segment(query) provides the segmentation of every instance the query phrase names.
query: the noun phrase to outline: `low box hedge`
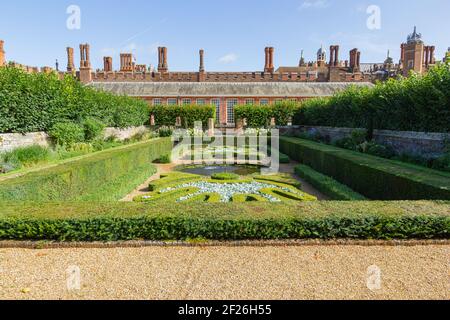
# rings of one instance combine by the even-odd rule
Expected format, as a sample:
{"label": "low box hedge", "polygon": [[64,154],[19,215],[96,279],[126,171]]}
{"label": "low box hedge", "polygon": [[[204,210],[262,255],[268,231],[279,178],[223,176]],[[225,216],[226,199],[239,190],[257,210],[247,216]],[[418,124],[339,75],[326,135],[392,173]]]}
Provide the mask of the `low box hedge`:
{"label": "low box hedge", "polygon": [[37,169],[32,169],[19,175],[13,174],[7,175],[0,178],[0,201],[11,200],[29,201],[88,200],[119,200],[156,171],[151,163],[162,155],[169,153],[172,147],[170,137],[157,139],[108,150],[64,161],[55,165],[50,165]]}
{"label": "low box hedge", "polygon": [[439,201],[396,202],[369,202],[365,201],[345,202],[296,202],[276,204],[266,203],[194,203],[184,204],[164,203],[152,204],[113,202],[21,203],[16,202],[0,203],[0,240],[94,241],[145,240],[183,240],[199,238],[221,240],[270,239],[450,239],[450,202]]}
{"label": "low box hedge", "polygon": [[280,137],[280,150],[291,158],[309,166],[315,170],[327,175],[348,186],[352,189],[373,200],[450,200],[450,174],[396,161],[381,158],[301,139],[288,137]]}
{"label": "low box hedge", "polygon": [[321,192],[333,200],[352,201],[363,200],[367,200],[365,197],[346,186],[327,176],[320,173],[305,165],[300,165],[295,167],[295,173]]}

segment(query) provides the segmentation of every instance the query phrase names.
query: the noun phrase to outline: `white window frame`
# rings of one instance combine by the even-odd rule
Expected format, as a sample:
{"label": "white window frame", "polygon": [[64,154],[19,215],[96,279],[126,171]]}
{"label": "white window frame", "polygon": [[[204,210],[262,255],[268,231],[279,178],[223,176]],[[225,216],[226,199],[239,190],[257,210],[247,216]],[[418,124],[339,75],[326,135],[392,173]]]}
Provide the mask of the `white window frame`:
{"label": "white window frame", "polygon": [[183,98],[182,101],[182,105],[188,105],[192,104],[192,100],[189,98]]}
{"label": "white window frame", "polygon": [[248,105],[254,105],[255,103],[255,99],[251,98],[247,98],[246,100],[245,98],[245,104]]}
{"label": "white window frame", "polygon": [[153,100],[153,106],[160,105],[164,104],[162,103],[162,99],[160,98],[156,98],[154,99]]}
{"label": "white window frame", "polygon": [[235,123],[235,114],[234,110],[236,105],[238,105],[239,101],[238,99],[234,98],[232,99],[227,99],[226,103],[227,109],[227,123],[231,124]]}
{"label": "white window frame", "polygon": [[167,100],[167,104],[170,105],[177,105],[178,103],[178,99],[174,98],[170,98]]}
{"label": "white window frame", "polygon": [[260,105],[269,105],[270,101],[269,99],[260,99]]}
{"label": "white window frame", "polygon": [[221,99],[219,98],[215,98],[211,100],[211,104],[215,106],[216,108],[216,122],[219,123],[220,123],[220,117]]}
{"label": "white window frame", "polygon": [[197,105],[205,105],[207,104],[207,100],[205,99],[200,99],[202,98],[196,100],[196,102]]}

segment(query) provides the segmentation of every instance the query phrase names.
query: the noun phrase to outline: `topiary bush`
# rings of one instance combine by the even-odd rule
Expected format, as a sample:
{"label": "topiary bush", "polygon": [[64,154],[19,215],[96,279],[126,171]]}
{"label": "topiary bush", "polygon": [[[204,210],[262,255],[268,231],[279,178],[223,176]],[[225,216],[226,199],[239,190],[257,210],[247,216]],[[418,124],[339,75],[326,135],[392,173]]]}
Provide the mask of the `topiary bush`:
{"label": "topiary bush", "polygon": [[84,135],[85,141],[91,142],[98,139],[98,138],[102,138],[102,135],[105,128],[105,125],[100,121],[94,118],[88,118],[83,121]]}
{"label": "topiary bush", "polygon": [[57,145],[66,146],[71,146],[76,143],[83,142],[85,138],[85,132],[82,126],[75,123],[67,122],[57,123],[49,130],[48,134],[54,141]]}
{"label": "topiary bush", "polygon": [[240,105],[235,107],[235,115],[236,119],[246,119],[247,123],[247,127],[252,128],[266,128],[270,126],[271,119],[274,118],[277,126],[284,126],[288,125],[288,124],[295,114],[295,111],[299,108],[298,103],[291,101],[280,101],[270,105]]}
{"label": "topiary bush", "polygon": [[239,175],[233,173],[229,173],[223,172],[225,173],[216,173],[211,176],[212,179],[215,180],[223,180],[221,181],[230,180],[237,180],[240,178]]}

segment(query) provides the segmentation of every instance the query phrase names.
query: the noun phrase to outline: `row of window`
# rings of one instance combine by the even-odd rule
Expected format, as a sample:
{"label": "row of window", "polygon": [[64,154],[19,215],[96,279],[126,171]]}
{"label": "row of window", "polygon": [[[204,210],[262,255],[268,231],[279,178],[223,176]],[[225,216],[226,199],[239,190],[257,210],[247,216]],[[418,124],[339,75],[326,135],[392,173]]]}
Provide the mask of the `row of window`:
{"label": "row of window", "polygon": [[[176,98],[168,98],[167,100],[167,104],[170,105],[179,105],[178,101],[180,101]],[[159,98],[156,98],[152,100],[153,105],[163,105],[163,99]],[[186,99],[181,99],[181,104],[184,105],[188,105],[193,103],[193,100],[188,98],[184,98]],[[204,105],[208,103],[208,99],[196,99],[195,102],[198,105]],[[253,99],[245,99],[243,104],[255,104],[257,100]],[[259,102],[260,105],[267,105],[270,103],[269,99],[260,99]],[[217,103],[220,107],[220,99],[211,99],[209,104],[217,105]],[[286,100],[284,99],[276,99],[275,102],[280,102]],[[228,99],[227,102],[230,101],[238,101],[238,99]],[[297,101],[297,99],[289,99],[289,101]]]}
{"label": "row of window", "polygon": [[[226,100],[227,121],[229,123],[235,123],[235,106],[239,104],[239,99],[234,98]],[[208,102],[216,107],[216,120],[219,121],[221,117],[220,118],[220,114],[221,98],[216,98],[212,99]],[[168,105],[178,105],[178,99],[174,98],[170,98],[166,100]],[[181,99],[181,105],[188,105],[192,103],[192,99],[185,98],[187,99]],[[163,105],[163,100],[159,98],[155,98],[157,99],[153,99],[153,105]],[[195,104],[202,105],[208,104],[206,99],[197,99]],[[269,99],[260,99],[259,101],[260,105],[269,105]],[[244,104],[255,104],[255,99],[245,99]],[[285,99],[276,99],[276,102],[282,101]],[[288,99],[291,101],[297,101],[297,99]]]}

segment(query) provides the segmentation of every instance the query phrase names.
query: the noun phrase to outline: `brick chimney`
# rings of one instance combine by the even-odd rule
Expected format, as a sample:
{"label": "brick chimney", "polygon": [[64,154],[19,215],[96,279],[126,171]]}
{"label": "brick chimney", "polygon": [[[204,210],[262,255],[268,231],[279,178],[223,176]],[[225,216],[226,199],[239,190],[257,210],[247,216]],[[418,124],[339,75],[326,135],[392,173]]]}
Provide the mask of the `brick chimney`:
{"label": "brick chimney", "polygon": [[5,65],[6,63],[5,59],[4,42],[3,40],[0,40],[0,67]]}
{"label": "brick chimney", "polygon": [[204,51],[202,48],[199,52],[200,58],[200,65],[199,72],[205,72],[204,59]]}
{"label": "brick chimney", "polygon": [[103,58],[104,62],[104,72],[112,72],[113,70],[113,61],[112,57],[105,57]]}
{"label": "brick chimney", "polygon": [[264,72],[267,73],[273,73],[274,71],[274,48],[272,47],[266,47],[265,50],[265,65]]}
{"label": "brick chimney", "polygon": [[67,72],[69,73],[73,73],[77,70],[75,70],[74,57],[74,49],[70,47],[67,47],[67,62],[68,60],[67,67]]}
{"label": "brick chimney", "polygon": [[200,63],[198,79],[199,82],[204,82],[206,79],[205,67],[204,62],[204,51],[202,48],[199,52],[200,58]]}
{"label": "brick chimney", "polygon": [[158,66],[158,72],[163,73],[167,73],[168,71],[167,52],[167,48],[165,47],[159,47],[158,50],[159,61]]}
{"label": "brick chimney", "polygon": [[266,73],[270,72],[268,71],[269,69],[269,47],[266,47],[265,50],[265,61],[264,72]]}
{"label": "brick chimney", "polygon": [[120,54],[120,71],[123,72],[130,72],[134,71],[133,59],[133,55],[130,53],[122,53],[124,54]]}
{"label": "brick chimney", "polygon": [[353,71],[351,72],[359,71],[360,67],[360,53],[357,48],[355,48],[350,51],[350,69]]}
{"label": "brick chimney", "polygon": [[335,48],[335,57],[334,66],[337,66],[335,67],[339,66],[339,49],[340,49],[339,45],[336,45]]}
{"label": "brick chimney", "polygon": [[79,80],[83,83],[88,83],[92,82],[92,73],[90,59],[90,48],[89,44],[80,44],[80,69]]}
{"label": "brick chimney", "polygon": [[273,73],[275,69],[274,66],[274,48],[272,47],[270,48],[269,49],[269,70],[272,74]]}

